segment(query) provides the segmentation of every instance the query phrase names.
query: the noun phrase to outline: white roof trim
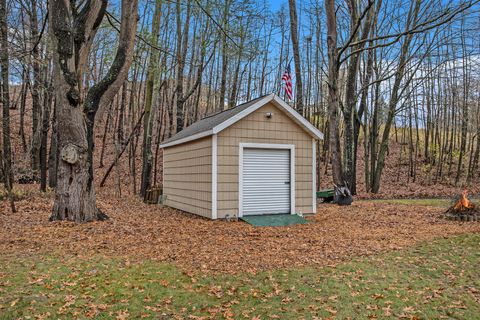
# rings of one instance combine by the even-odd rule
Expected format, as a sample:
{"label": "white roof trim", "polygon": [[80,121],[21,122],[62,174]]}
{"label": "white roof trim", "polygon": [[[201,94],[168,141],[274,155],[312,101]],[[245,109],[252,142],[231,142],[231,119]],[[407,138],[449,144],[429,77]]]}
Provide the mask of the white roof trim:
{"label": "white roof trim", "polygon": [[269,94],[271,95],[266,96],[246,109],[242,111],[234,116],[223,122],[214,127],[213,130],[214,133],[218,133],[223,130],[252,113],[254,112],[267,103],[273,100],[274,96],[274,94]]}
{"label": "white roof trim", "polygon": [[314,137],[318,139],[323,139],[324,137],[323,133],[321,132],[307,120],[297,112],[283,100],[275,94],[273,93],[267,96],[266,96],[246,109],[216,126],[212,129],[183,138],[169,143],[161,144],[159,148],[163,148],[172,146],[199,139],[200,138],[214,134],[216,134],[232,125],[260,108],[269,102],[274,102],[277,106],[282,108],[296,123],[303,127]]}
{"label": "white roof trim", "polygon": [[164,148],[180,144],[191,141],[199,139],[203,137],[209,136],[213,134],[212,130],[208,130],[203,132],[202,132],[177,140],[163,144],[162,144],[158,147],[163,148]]}

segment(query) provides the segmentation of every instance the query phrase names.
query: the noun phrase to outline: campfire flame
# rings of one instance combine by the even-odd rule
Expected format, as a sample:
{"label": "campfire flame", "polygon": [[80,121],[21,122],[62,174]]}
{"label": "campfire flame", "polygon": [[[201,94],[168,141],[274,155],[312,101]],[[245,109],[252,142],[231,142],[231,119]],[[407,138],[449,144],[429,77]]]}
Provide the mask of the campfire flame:
{"label": "campfire flame", "polygon": [[474,208],[474,204],[470,201],[469,200],[467,196],[468,196],[468,191],[466,190],[464,190],[461,195],[459,199],[456,203],[454,207],[454,209],[458,211],[462,211],[472,209]]}

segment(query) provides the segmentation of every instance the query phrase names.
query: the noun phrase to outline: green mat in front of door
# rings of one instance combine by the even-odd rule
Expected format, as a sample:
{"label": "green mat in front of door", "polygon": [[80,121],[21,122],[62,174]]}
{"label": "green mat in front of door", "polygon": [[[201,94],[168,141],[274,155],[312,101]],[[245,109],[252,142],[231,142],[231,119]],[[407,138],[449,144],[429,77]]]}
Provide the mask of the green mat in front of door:
{"label": "green mat in front of door", "polygon": [[254,215],[244,216],[240,218],[242,220],[254,226],[286,226],[298,224],[304,224],[308,222],[305,218],[300,216],[296,214],[272,214],[270,215]]}

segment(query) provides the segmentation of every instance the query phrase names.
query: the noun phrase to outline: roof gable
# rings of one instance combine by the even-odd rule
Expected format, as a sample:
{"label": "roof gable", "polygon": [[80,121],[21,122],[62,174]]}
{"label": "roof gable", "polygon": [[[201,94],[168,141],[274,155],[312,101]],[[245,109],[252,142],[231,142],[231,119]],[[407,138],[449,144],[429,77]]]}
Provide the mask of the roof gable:
{"label": "roof gable", "polygon": [[273,103],[283,111],[295,122],[302,127],[312,136],[318,139],[323,139],[323,134],[278,96],[272,93],[272,94],[260,97],[235,107],[212,115],[196,122],[165,141],[159,146],[162,148],[169,147],[202,138],[211,135],[216,134],[252,113],[269,102]]}

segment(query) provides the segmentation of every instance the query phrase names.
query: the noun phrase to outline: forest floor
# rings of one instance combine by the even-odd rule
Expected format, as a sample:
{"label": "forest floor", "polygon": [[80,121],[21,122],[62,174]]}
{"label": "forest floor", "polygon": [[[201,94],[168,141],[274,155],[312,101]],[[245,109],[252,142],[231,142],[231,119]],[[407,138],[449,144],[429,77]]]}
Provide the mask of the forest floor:
{"label": "forest floor", "polygon": [[82,224],[48,221],[53,199],[53,193],[42,194],[33,190],[33,186],[25,186],[18,192],[17,213],[11,214],[4,200],[0,218],[0,319],[21,318],[115,318],[122,319],[143,317],[191,319],[211,318],[244,319],[331,317],[348,318],[403,317],[411,319],[448,317],[471,319],[480,312],[479,252],[480,222],[465,223],[445,220],[441,216],[451,202],[445,200],[360,200],[347,207],[319,203],[317,215],[307,217],[309,224],[286,227],[270,227],[256,228],[242,222],[213,221],[168,208],[144,204],[136,197],[114,197],[99,192],[98,205],[111,218],[107,221]]}
{"label": "forest floor", "polygon": [[107,258],[101,255],[81,257],[70,254],[61,256],[54,253],[0,254],[0,319],[74,319],[83,318],[106,319],[298,319],[384,319],[388,318],[407,319],[476,319],[480,313],[479,233],[441,239],[409,248],[351,260],[332,267],[296,267],[263,271],[255,274],[243,273],[234,275],[194,273],[187,273],[172,264],[162,263],[149,259],[133,262],[125,258]]}
{"label": "forest floor", "polygon": [[445,200],[419,200],[357,201],[347,208],[331,204],[319,204],[317,214],[306,218],[309,224],[286,227],[274,227],[256,228],[242,222],[213,221],[165,207],[144,204],[136,197],[125,196],[120,199],[100,193],[98,197],[98,206],[111,218],[107,221],[81,224],[48,221],[53,201],[53,193],[45,194],[32,190],[32,186],[25,186],[23,199],[17,202],[18,213],[12,215],[5,200],[0,218],[0,252],[7,254],[36,254],[40,253],[71,254],[81,257],[100,255],[117,258],[121,256],[133,261],[148,259],[175,264],[186,272],[232,273],[245,272],[256,272],[269,269],[308,266],[323,266],[337,263],[354,257],[369,255],[383,251],[402,248],[440,237],[447,237],[464,233],[480,232],[480,223],[463,223],[445,220],[442,215],[450,203]]}

